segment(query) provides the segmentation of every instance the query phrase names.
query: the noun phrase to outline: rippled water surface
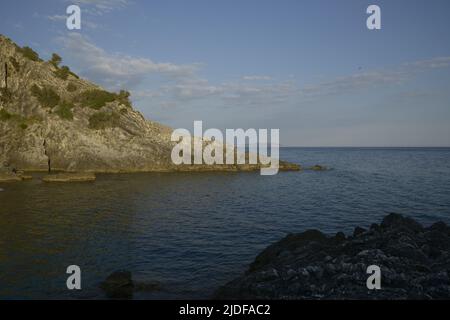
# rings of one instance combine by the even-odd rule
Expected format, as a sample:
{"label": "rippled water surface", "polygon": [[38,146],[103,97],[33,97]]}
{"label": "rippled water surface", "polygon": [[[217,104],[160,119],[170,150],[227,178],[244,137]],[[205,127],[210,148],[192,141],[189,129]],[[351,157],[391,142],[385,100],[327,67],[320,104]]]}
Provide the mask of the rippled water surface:
{"label": "rippled water surface", "polygon": [[[330,233],[338,231],[351,232],[356,225],[367,226],[378,221],[388,212],[397,212],[410,216],[427,225],[441,219],[450,224],[450,149],[383,149],[283,148],[281,152],[282,158],[306,166],[318,163],[333,168],[325,172],[283,172],[271,177],[261,176],[257,173],[176,173],[99,175],[94,183],[57,184],[42,183],[36,173],[33,181],[19,183],[0,183],[0,298],[104,298],[97,284],[114,270],[129,269],[139,281],[159,281],[162,285],[162,291],[136,294],[136,298],[207,298],[218,286],[239,275],[263,248],[291,232],[300,232],[312,227]],[[66,267],[72,263],[82,268],[82,290],[77,293],[66,290]]]}

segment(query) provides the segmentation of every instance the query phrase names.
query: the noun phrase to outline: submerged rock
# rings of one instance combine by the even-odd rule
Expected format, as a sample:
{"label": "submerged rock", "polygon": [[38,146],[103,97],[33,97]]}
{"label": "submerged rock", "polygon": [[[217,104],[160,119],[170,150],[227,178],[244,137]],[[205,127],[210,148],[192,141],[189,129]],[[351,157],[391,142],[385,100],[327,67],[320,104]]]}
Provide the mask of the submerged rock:
{"label": "submerged rock", "polygon": [[131,272],[126,270],[120,270],[114,272],[110,275],[100,284],[100,288],[104,291],[107,297],[111,299],[132,299],[135,292],[152,292],[164,290],[162,284],[158,281],[137,281],[133,280]]}
{"label": "submerged rock", "polygon": [[[373,224],[369,230],[356,227],[353,237],[327,236],[314,229],[295,235],[290,235],[270,246],[257,256],[246,273],[220,288],[215,294],[215,298],[224,299],[450,299],[450,227],[441,221],[426,229],[413,219],[396,214],[390,214],[383,219],[380,226]],[[368,276],[367,269],[370,265],[378,265],[381,270],[381,290],[368,290],[366,284]]]}
{"label": "submerged rock", "polygon": [[306,168],[308,169],[306,170],[320,171],[324,171],[328,170],[328,168],[324,166],[320,165],[315,165],[311,167]]}
{"label": "submerged rock", "polygon": [[107,277],[105,281],[100,284],[100,288],[103,289],[107,297],[113,299],[131,299],[133,296],[134,287],[134,283],[132,279],[132,275],[130,271],[120,270],[121,271],[116,271]]}
{"label": "submerged rock", "polygon": [[0,172],[0,182],[9,182],[22,181],[22,178],[19,176],[15,174],[11,173],[4,172]]}
{"label": "submerged rock", "polygon": [[57,174],[51,174],[46,176],[42,178],[42,181],[47,182],[88,182],[95,181],[96,177],[94,173],[61,173]]}
{"label": "submerged rock", "polygon": [[4,170],[0,172],[0,182],[11,182],[27,180],[31,180],[33,177],[24,173],[20,171],[19,172],[7,170]]}

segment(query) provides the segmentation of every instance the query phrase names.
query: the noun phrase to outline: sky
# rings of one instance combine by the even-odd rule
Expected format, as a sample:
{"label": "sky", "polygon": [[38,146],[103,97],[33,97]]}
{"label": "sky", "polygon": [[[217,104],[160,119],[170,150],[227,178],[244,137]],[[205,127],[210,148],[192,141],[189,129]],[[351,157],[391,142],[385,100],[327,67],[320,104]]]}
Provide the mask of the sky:
{"label": "sky", "polygon": [[[63,57],[63,62],[78,74],[111,90],[127,89],[131,92],[134,106],[148,118],[176,128],[185,128],[193,132],[193,120],[202,120],[204,128],[280,129],[280,141],[283,146],[367,146],[371,147],[394,146],[450,146],[450,18],[450,0],[381,1],[349,0],[336,1],[324,0],[95,0],[1,0],[0,5],[0,32],[22,46],[29,45],[47,60],[54,51]],[[75,3],[81,7],[81,30],[68,30],[66,26],[66,7]],[[381,8],[381,30],[368,30],[366,8],[373,3]]]}

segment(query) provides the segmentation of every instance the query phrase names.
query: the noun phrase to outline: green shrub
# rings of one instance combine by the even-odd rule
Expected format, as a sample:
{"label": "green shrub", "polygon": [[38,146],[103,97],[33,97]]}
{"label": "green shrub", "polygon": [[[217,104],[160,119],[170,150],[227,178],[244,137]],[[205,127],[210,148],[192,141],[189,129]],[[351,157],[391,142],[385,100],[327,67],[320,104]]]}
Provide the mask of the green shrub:
{"label": "green shrub", "polygon": [[59,55],[55,53],[53,53],[51,59],[50,58],[49,62],[56,67],[58,67],[58,65],[62,62],[62,58]]}
{"label": "green shrub", "polygon": [[58,68],[58,70],[53,73],[59,78],[63,80],[67,80],[68,77],[70,73],[70,71],[69,67],[65,66],[60,67],[62,68]]}
{"label": "green shrub", "polygon": [[60,98],[58,94],[50,87],[46,86],[41,89],[36,85],[33,85],[31,89],[32,94],[34,95],[41,104],[44,107],[48,108],[52,108],[56,106],[60,102]]}
{"label": "green shrub", "polygon": [[73,72],[69,69],[69,74],[76,78],[77,79],[79,79],[79,76]]}
{"label": "green shrub", "polygon": [[30,60],[35,61],[39,61],[40,59],[38,53],[37,53],[32,49],[29,47],[26,46],[22,48],[19,47],[18,50],[24,57]]}
{"label": "green shrub", "polygon": [[72,109],[74,106],[74,104],[70,102],[64,101],[61,103],[60,103],[56,111],[55,112],[61,119],[66,120],[73,120],[73,114]]}
{"label": "green shrub", "polygon": [[67,86],[67,90],[70,92],[73,92],[77,90],[77,86],[75,84],[71,83],[70,82]]}
{"label": "green shrub", "polygon": [[110,127],[113,127],[118,126],[118,122],[119,118],[118,114],[114,113],[98,112],[94,114],[89,118],[89,128],[98,130],[103,129]]}
{"label": "green shrub", "polygon": [[12,118],[12,115],[4,109],[1,109],[0,112],[0,120],[4,121],[8,120]]}
{"label": "green shrub", "polygon": [[133,108],[129,99],[130,95],[129,91],[121,90],[119,94],[109,92],[104,90],[95,89],[93,90],[84,91],[80,96],[78,100],[83,106],[92,108],[98,110],[110,102],[117,101],[122,104],[129,108]]}
{"label": "green shrub", "polygon": [[20,115],[16,114],[10,113],[5,109],[1,109],[0,112],[0,121],[12,121],[21,122],[25,123],[26,119]]}
{"label": "green shrub", "polygon": [[28,128],[28,125],[26,123],[22,122],[19,126],[22,130],[24,130]]}
{"label": "green shrub", "polygon": [[122,104],[123,104],[129,108],[132,108],[132,105],[129,98],[130,98],[131,95],[130,92],[129,92],[125,90],[121,90],[117,96],[118,101]]}
{"label": "green shrub", "polygon": [[11,55],[9,59],[14,68],[16,72],[19,72],[20,70],[20,65],[16,59],[12,56]]}
{"label": "green shrub", "polygon": [[96,89],[92,90],[84,91],[79,98],[79,102],[85,107],[89,107],[98,110],[104,106],[109,102],[113,102],[116,98],[116,94],[108,92],[103,90]]}

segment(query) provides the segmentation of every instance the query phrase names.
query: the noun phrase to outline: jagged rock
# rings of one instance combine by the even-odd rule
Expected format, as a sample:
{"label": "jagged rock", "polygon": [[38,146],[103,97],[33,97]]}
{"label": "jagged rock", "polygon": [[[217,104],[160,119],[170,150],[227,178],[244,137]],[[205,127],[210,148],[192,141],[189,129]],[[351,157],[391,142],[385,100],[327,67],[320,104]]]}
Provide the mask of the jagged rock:
{"label": "jagged rock", "polygon": [[[308,231],[297,235],[292,234],[265,249],[250,266],[246,273],[218,289],[213,297],[221,299],[450,299],[450,227],[439,221],[426,229],[413,219],[396,214],[390,214],[383,219],[381,226],[373,224],[369,230],[356,228],[353,237],[336,237],[326,236],[318,231]],[[370,264],[381,267],[381,290],[368,290],[366,286],[367,268]],[[285,277],[267,277],[274,270]],[[285,251],[289,251],[290,255],[280,254]]]}
{"label": "jagged rock", "polygon": [[345,234],[343,232],[340,232],[336,233],[335,237],[334,237],[336,241],[340,242],[345,240],[346,238]]}
{"label": "jagged rock", "polygon": [[358,226],[358,227],[355,228],[353,233],[353,237],[356,237],[364,233],[365,231],[366,233],[366,229],[362,228]]}
{"label": "jagged rock", "polygon": [[309,230],[299,234],[291,234],[287,236],[279,242],[274,244],[275,245],[270,246],[261,253],[250,266],[250,271],[256,270],[264,266],[275,258],[279,256],[283,250],[292,251],[294,249],[313,242],[322,242],[327,240],[326,236],[318,230]]}
{"label": "jagged rock", "polygon": [[381,228],[395,228],[404,227],[406,231],[407,230],[411,231],[418,232],[422,231],[422,227],[419,223],[412,219],[407,217],[403,217],[402,215],[394,213],[390,213],[389,215],[384,218],[381,224]]}

